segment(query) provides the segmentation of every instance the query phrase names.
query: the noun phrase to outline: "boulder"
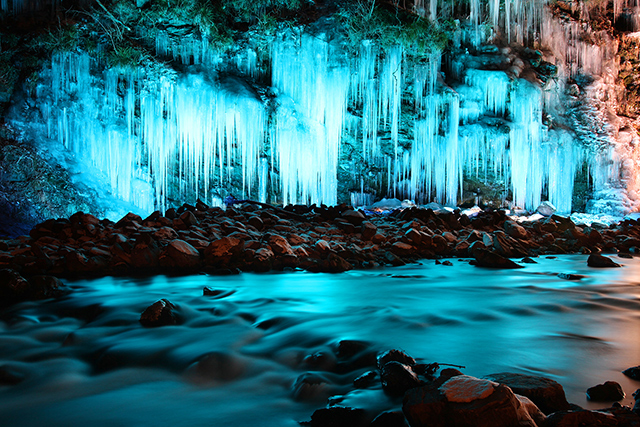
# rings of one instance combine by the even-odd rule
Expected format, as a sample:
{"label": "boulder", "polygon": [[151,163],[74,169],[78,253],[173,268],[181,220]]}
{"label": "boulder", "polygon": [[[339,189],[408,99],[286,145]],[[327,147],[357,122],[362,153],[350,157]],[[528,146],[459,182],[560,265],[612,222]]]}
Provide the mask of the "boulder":
{"label": "boulder", "polygon": [[532,400],[535,404],[543,413],[548,414],[561,410],[569,410],[570,406],[566,399],[565,393],[562,386],[557,382],[548,378],[515,373],[497,373],[486,376],[486,378],[493,381],[510,387],[514,393],[527,397]]}
{"label": "boulder", "polygon": [[27,280],[14,270],[10,269],[0,269],[0,306],[4,306],[23,301],[30,300],[37,300],[61,297],[67,290],[59,279],[53,276],[45,275],[32,276]]}
{"label": "boulder", "polygon": [[159,257],[160,266],[179,269],[192,269],[196,267],[200,264],[200,253],[190,244],[182,240],[177,239],[172,241],[164,248]]}
{"label": "boulder", "polygon": [[502,256],[494,252],[489,251],[485,249],[479,248],[472,251],[475,258],[475,265],[481,267],[490,268],[505,269],[509,269],[524,268],[522,266],[509,259]]}
{"label": "boulder", "polygon": [[619,426],[619,423],[613,415],[604,412],[584,410],[575,410],[573,411],[560,411],[550,414],[547,418],[545,427],[600,427]]}
{"label": "boulder", "polygon": [[616,382],[612,381],[607,381],[604,383],[588,388],[586,392],[588,400],[595,401],[605,402],[610,401],[617,401],[621,400],[626,396],[620,384]]}
{"label": "boulder", "polygon": [[631,367],[621,372],[625,375],[630,378],[635,380],[640,381],[640,364],[639,366]]}
{"label": "boulder", "polygon": [[556,209],[554,205],[548,201],[544,201],[537,207],[536,212],[544,216],[549,217],[553,215],[556,211]]}
{"label": "boulder", "polygon": [[267,248],[259,248],[254,253],[251,261],[251,265],[254,271],[259,272],[265,272],[271,270],[274,257],[275,256],[273,251]]}
{"label": "boulder", "polygon": [[392,396],[403,396],[406,391],[413,388],[419,387],[421,383],[417,376],[410,366],[396,361],[390,361],[383,366],[381,370],[381,381],[383,389]]}
{"label": "boulder", "polygon": [[518,239],[526,239],[528,236],[527,230],[516,222],[511,220],[505,221],[503,226],[506,234],[511,237]]}
{"label": "boulder", "polygon": [[403,413],[400,411],[387,411],[378,415],[371,423],[370,427],[407,427],[408,425],[405,418]]}
{"label": "boulder", "polygon": [[396,349],[392,349],[384,352],[377,356],[377,364],[379,369],[382,369],[383,366],[392,361],[395,361],[407,365],[412,366],[416,363],[415,359],[404,352]]}
{"label": "boulder", "polygon": [[353,384],[355,388],[359,389],[363,389],[368,388],[374,385],[378,374],[374,371],[368,371],[354,379]]}
{"label": "boulder", "polygon": [[326,259],[320,262],[320,268],[322,272],[337,273],[352,270],[353,266],[347,261],[343,258],[336,254],[332,252]]}
{"label": "boulder", "polygon": [[605,256],[598,254],[592,254],[588,256],[587,264],[589,267],[602,268],[621,267],[621,265],[616,263],[611,259]]}
{"label": "boulder", "polygon": [[403,411],[411,427],[509,427],[520,426],[537,427],[527,409],[509,387],[484,379],[480,379],[464,375],[457,375],[440,384],[435,382],[422,387],[414,388],[406,392],[403,401]]}
{"label": "boulder", "polygon": [[229,262],[240,255],[244,247],[244,243],[240,239],[229,237],[223,237],[217,240],[212,241],[206,249],[204,255],[206,263],[216,265],[228,265]]}
{"label": "boulder", "polygon": [[268,237],[268,242],[274,254],[279,255],[293,255],[294,253],[291,246],[285,238],[277,234],[273,234]]}
{"label": "boulder", "polygon": [[374,224],[369,221],[364,221],[361,226],[361,229],[362,239],[366,241],[371,240],[373,237],[377,232],[377,228]]}
{"label": "boulder", "polygon": [[161,299],[145,309],[141,315],[139,321],[144,327],[157,327],[177,324],[177,316],[174,311],[175,307],[171,302],[166,299]]}
{"label": "boulder", "polygon": [[364,410],[350,407],[333,406],[326,408],[322,408],[315,411],[311,417],[311,421],[305,424],[313,427],[364,427],[369,425],[369,420]]}
{"label": "boulder", "polygon": [[360,225],[364,222],[366,218],[364,214],[360,211],[353,210],[349,209],[351,210],[346,210],[342,212],[341,217],[345,219],[349,222],[354,225]]}

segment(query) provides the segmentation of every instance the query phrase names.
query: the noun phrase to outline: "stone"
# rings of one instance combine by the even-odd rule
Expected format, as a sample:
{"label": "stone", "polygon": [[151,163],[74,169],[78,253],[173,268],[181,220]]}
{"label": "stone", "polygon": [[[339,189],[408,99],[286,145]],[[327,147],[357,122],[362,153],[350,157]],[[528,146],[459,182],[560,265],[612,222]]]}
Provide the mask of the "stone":
{"label": "stone", "polygon": [[364,221],[361,226],[361,230],[362,238],[363,240],[368,241],[372,239],[376,234],[377,230],[377,228],[374,224],[369,221]]}
{"label": "stone", "polygon": [[415,359],[404,352],[396,349],[392,349],[384,352],[378,355],[377,360],[377,364],[380,369],[389,362],[394,361],[407,365],[412,366],[416,364]]}
{"label": "stone", "polygon": [[505,269],[513,269],[522,268],[524,267],[509,259],[502,256],[494,252],[489,251],[485,249],[479,248],[473,251],[473,253],[477,266],[482,267],[488,268]]}
{"label": "stone", "polygon": [[511,237],[518,239],[524,239],[528,238],[528,233],[525,228],[520,225],[517,222],[510,220],[505,221],[503,226],[506,234]]}
{"label": "stone", "polygon": [[572,411],[559,411],[551,414],[547,417],[545,427],[608,427],[619,426],[618,422],[614,416],[610,414],[598,411],[580,410],[576,410]]}
{"label": "stone", "polygon": [[67,293],[68,289],[64,285],[61,280],[54,276],[48,275],[36,275],[38,276],[33,276],[28,279],[31,289],[30,291],[31,299],[40,299],[57,298]]}
{"label": "stone", "polygon": [[178,234],[173,228],[164,226],[160,228],[156,231],[153,233],[153,237],[158,240],[173,240],[179,238]]}
{"label": "stone", "polygon": [[368,371],[354,379],[353,384],[355,388],[360,389],[364,389],[373,386],[375,382],[378,374],[374,371]]}
{"label": "stone", "polygon": [[410,366],[396,361],[391,361],[383,365],[381,372],[381,381],[383,390],[392,396],[403,396],[407,390],[420,386],[421,382]]}
{"label": "stone", "polygon": [[640,364],[639,366],[631,367],[621,372],[625,375],[630,378],[635,380],[640,381]]}
{"label": "stone", "polygon": [[409,244],[401,242],[396,242],[391,245],[390,251],[396,255],[401,256],[401,257],[415,255],[416,251],[415,247]]}
{"label": "stone", "polygon": [[589,400],[594,401],[604,402],[611,401],[617,401],[621,400],[626,396],[620,384],[616,382],[612,381],[606,381],[605,383],[594,386],[587,389],[586,393]]}
{"label": "stone", "polygon": [[254,271],[259,272],[265,272],[271,270],[273,260],[275,256],[273,251],[267,248],[258,248],[253,255],[251,265]]}
{"label": "stone", "polygon": [[141,315],[139,321],[144,327],[157,327],[177,324],[177,317],[174,311],[176,307],[167,299],[161,299],[145,309]]}
{"label": "stone", "polygon": [[553,215],[556,211],[557,210],[553,204],[548,201],[544,201],[536,208],[536,212],[544,216],[549,217]]}
{"label": "stone", "polygon": [[15,270],[9,269],[0,269],[0,306],[6,306],[17,302],[29,300],[37,300],[60,297],[68,291],[59,279],[53,276],[45,275],[32,276],[27,280]]}
{"label": "stone", "polygon": [[193,269],[199,265],[201,260],[199,252],[190,244],[180,239],[177,239],[172,241],[164,248],[159,257],[160,266],[178,269]]}
{"label": "stone", "polygon": [[621,265],[616,263],[611,259],[605,256],[598,254],[592,254],[588,256],[587,264],[589,267],[602,268],[606,268],[621,267]]}
{"label": "stone", "polygon": [[352,224],[355,225],[359,226],[360,225],[364,222],[366,218],[364,214],[360,211],[353,210],[349,209],[351,210],[346,210],[342,212],[341,217],[345,219]]}
{"label": "stone", "polygon": [[274,254],[279,255],[293,255],[294,253],[291,246],[285,238],[277,234],[273,234],[268,237],[268,242]]}
{"label": "stone", "polygon": [[480,379],[464,375],[456,375],[441,384],[437,381],[422,387],[414,388],[407,391],[403,400],[403,412],[412,427],[511,427],[517,426],[524,427],[537,427],[526,407],[520,401],[509,387],[484,379]]}
{"label": "stone", "polygon": [[365,411],[362,409],[338,406],[330,406],[332,407],[318,409],[314,412],[308,425],[312,427],[364,427],[369,425],[369,421]]}
{"label": "stone", "polygon": [[511,388],[513,392],[519,395],[525,396],[533,401],[538,408],[545,414],[549,414],[561,410],[567,410],[571,408],[567,401],[563,387],[557,382],[551,379],[545,377],[506,372],[504,373],[497,373],[486,376],[486,378],[500,384],[503,384]]}
{"label": "stone", "polygon": [[325,260],[322,260],[320,264],[322,272],[337,273],[352,270],[353,266],[347,261],[343,258],[336,254],[332,252]]}
{"label": "stone", "polygon": [[408,425],[405,418],[403,413],[400,411],[387,411],[378,415],[371,423],[370,427],[407,427]]}
{"label": "stone", "polygon": [[228,237],[223,237],[217,240],[212,241],[206,249],[204,254],[206,264],[219,264],[223,265],[227,264],[241,253],[244,247],[244,243],[240,239]]}

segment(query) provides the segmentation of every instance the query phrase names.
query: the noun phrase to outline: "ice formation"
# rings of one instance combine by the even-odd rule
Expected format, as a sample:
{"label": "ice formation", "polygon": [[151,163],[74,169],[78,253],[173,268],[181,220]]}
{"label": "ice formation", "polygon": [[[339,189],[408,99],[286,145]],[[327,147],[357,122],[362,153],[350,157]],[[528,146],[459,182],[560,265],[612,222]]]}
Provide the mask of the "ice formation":
{"label": "ice formation", "polygon": [[[372,193],[365,188],[365,178],[386,189],[388,196],[455,206],[460,200],[464,177],[502,183],[515,206],[532,210],[547,199],[562,213],[571,213],[574,180],[587,158],[580,131],[549,130],[543,119],[543,111],[563,108],[559,93],[564,92],[567,79],[584,73],[594,76],[605,85],[614,73],[615,46],[610,43],[588,43],[579,38],[581,29],[573,22],[560,22],[544,10],[545,0],[469,1],[471,44],[479,47],[488,35],[481,23],[490,21],[493,33],[521,43],[536,35],[542,38],[558,71],[556,78],[544,87],[530,82],[512,68],[497,69],[471,61],[468,53],[455,60],[443,61],[442,52],[435,52],[416,64],[408,61],[400,44],[384,51],[372,41],[364,41],[353,59],[325,35],[292,30],[281,33],[272,44],[270,54],[270,99],[259,95],[240,76],[258,77],[257,52],[245,47],[229,61],[237,69],[231,74],[216,71],[223,58],[202,38],[173,39],[161,32],[156,39],[156,53],[192,67],[193,72],[182,75],[150,69],[107,69],[103,75],[96,75],[93,60],[83,53],[58,53],[51,59],[50,84],[39,87],[40,106],[48,134],[104,174],[114,194],[146,211],[168,208],[170,200],[196,196],[210,203],[220,198],[231,181],[242,191],[235,196],[287,204],[304,203],[338,203],[339,169],[357,168],[341,164],[342,147],[346,136],[358,141],[359,158],[383,171],[372,177],[351,176],[359,190],[349,189],[353,203],[372,204]],[[606,191],[625,171],[625,162],[638,162],[638,153],[623,153],[601,146],[599,155],[587,157],[595,191]],[[446,1],[415,1],[415,10],[424,16],[449,17],[451,5]],[[623,0],[616,0],[616,13],[621,16],[634,6]],[[442,83],[443,62],[451,73],[449,86]],[[634,189],[638,187],[635,176],[625,176],[625,184]]]}

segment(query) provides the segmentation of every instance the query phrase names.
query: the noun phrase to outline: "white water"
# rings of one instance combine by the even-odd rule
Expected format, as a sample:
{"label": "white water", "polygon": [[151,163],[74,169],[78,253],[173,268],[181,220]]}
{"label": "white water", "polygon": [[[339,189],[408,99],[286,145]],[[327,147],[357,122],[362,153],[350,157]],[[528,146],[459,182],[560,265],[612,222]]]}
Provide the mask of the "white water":
{"label": "white water", "polygon": [[[618,259],[621,269],[588,269],[585,256],[566,256],[542,260],[516,271],[481,269],[453,259],[454,266],[436,265],[431,261],[399,268],[349,272],[337,275],[298,272],[228,276],[155,277],[146,279],[110,278],[69,282],[74,292],[60,301],[28,302],[0,311],[0,365],[26,378],[16,386],[0,385],[0,414],[4,426],[133,425],[210,425],[261,426],[295,426],[298,421],[308,420],[315,409],[326,406],[328,397],[349,392],[352,380],[369,368],[353,368],[339,374],[329,367],[311,365],[307,356],[324,354],[330,362],[339,340],[362,340],[375,352],[398,347],[422,361],[465,365],[464,374],[479,376],[506,371],[550,377],[563,385],[569,401],[593,409],[607,405],[586,402],[585,389],[608,380],[620,382],[628,396],[621,403],[631,404],[631,394],[640,384],[622,375],[620,371],[639,363],[640,291],[636,283],[640,273],[639,259]],[[162,297],[178,305],[183,324],[149,329],[137,323],[141,311]],[[401,405],[384,398],[378,384],[369,391],[354,393],[345,402],[369,409],[373,417],[380,410]],[[306,398],[294,398],[295,379],[310,371],[325,378],[325,383],[309,389]],[[202,297],[204,285],[224,292],[220,297]],[[577,281],[562,280],[557,273],[581,274],[586,277]],[[209,364],[196,365],[205,355],[210,355]]]}

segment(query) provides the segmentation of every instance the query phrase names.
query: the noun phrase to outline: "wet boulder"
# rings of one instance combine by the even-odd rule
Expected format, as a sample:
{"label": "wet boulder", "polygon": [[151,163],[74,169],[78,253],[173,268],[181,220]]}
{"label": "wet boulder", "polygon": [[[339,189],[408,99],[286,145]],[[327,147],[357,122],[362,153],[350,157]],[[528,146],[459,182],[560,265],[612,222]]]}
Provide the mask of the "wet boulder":
{"label": "wet boulder", "polygon": [[377,377],[377,373],[374,371],[368,371],[354,379],[353,384],[355,388],[359,389],[363,389],[368,388],[374,385],[376,381]]}
{"label": "wet boulder", "polygon": [[315,411],[311,417],[311,421],[303,423],[301,424],[313,427],[362,427],[369,426],[369,419],[364,410],[356,408],[337,406],[333,406],[326,408],[322,408]]}
{"label": "wet boulder", "polygon": [[387,411],[378,415],[371,423],[370,427],[408,427],[404,414],[400,411]]}
{"label": "wet boulder", "polygon": [[639,366],[631,367],[621,372],[623,373],[623,374],[632,379],[640,381],[640,364]]}
{"label": "wet boulder", "polygon": [[200,264],[200,254],[191,244],[179,239],[177,239],[170,242],[162,251],[159,257],[159,261],[161,266],[177,269],[192,269],[196,267]]}
{"label": "wet boulder", "polygon": [[331,252],[325,260],[321,260],[319,264],[322,272],[337,273],[346,271],[354,269],[350,263],[340,256],[332,252]]}
{"label": "wet boulder", "polygon": [[472,251],[475,259],[475,265],[480,267],[502,269],[509,269],[524,268],[522,266],[509,259],[502,256],[496,253],[482,248],[479,248]]}
{"label": "wet boulder", "polygon": [[440,384],[435,382],[422,387],[412,389],[406,392],[403,401],[403,411],[409,423],[413,427],[508,427],[519,426],[538,427],[529,412],[531,405],[524,405],[509,387],[484,379],[480,379],[464,375],[457,375]]}
{"label": "wet boulder", "polygon": [[268,237],[268,242],[274,254],[279,255],[293,255],[294,253],[289,243],[285,238],[277,234],[273,234]]}
{"label": "wet boulder", "polygon": [[27,280],[16,271],[11,269],[0,269],[0,306],[5,306],[22,301],[55,298],[62,296],[67,290],[59,279],[53,276],[46,275],[32,276]]}
{"label": "wet boulder", "polygon": [[605,256],[598,254],[592,254],[588,257],[587,264],[589,267],[604,268],[621,267],[621,265],[615,262],[611,259]]}
{"label": "wet boulder", "polygon": [[527,397],[532,400],[543,413],[548,414],[561,410],[569,410],[570,406],[566,399],[565,393],[563,387],[557,382],[549,378],[513,373],[497,373],[486,376],[490,380],[510,387],[514,393]]}
{"label": "wet boulder", "polygon": [[343,218],[352,224],[358,226],[362,224],[365,221],[366,217],[361,211],[357,210],[358,211],[349,209],[342,212],[341,217]]}
{"label": "wet boulder", "polygon": [[585,427],[589,426],[608,427],[619,426],[618,421],[614,415],[599,411],[579,410],[575,410],[573,411],[560,411],[550,414],[547,418],[545,427]]}
{"label": "wet boulder", "polygon": [[177,316],[175,312],[176,307],[167,299],[161,299],[145,309],[141,315],[139,321],[144,327],[156,327],[172,325],[177,325]]}
{"label": "wet boulder", "polygon": [[383,366],[392,361],[395,361],[407,365],[412,366],[416,363],[415,359],[404,352],[396,349],[392,349],[384,352],[377,356],[377,362],[378,366],[381,370]]}
{"label": "wet boulder", "polygon": [[586,393],[589,400],[594,401],[599,401],[603,402],[610,401],[617,401],[621,400],[626,396],[620,384],[616,382],[612,381],[606,381],[605,383],[594,386],[587,389]]}
{"label": "wet boulder", "polygon": [[383,366],[381,370],[381,381],[383,389],[392,396],[403,396],[406,391],[420,386],[421,382],[410,366],[396,361],[390,361]]}
{"label": "wet boulder", "polygon": [[527,230],[516,222],[511,220],[505,221],[503,226],[506,234],[512,238],[521,239],[526,239],[528,236]]}
{"label": "wet boulder", "polygon": [[244,243],[239,239],[231,237],[223,237],[217,240],[212,241],[206,249],[204,255],[206,263],[210,265],[226,265],[230,262],[238,257],[244,248]]}
{"label": "wet boulder", "polygon": [[375,236],[377,232],[377,228],[374,224],[369,221],[364,221],[361,226],[361,231],[362,239],[366,241],[370,240]]}

